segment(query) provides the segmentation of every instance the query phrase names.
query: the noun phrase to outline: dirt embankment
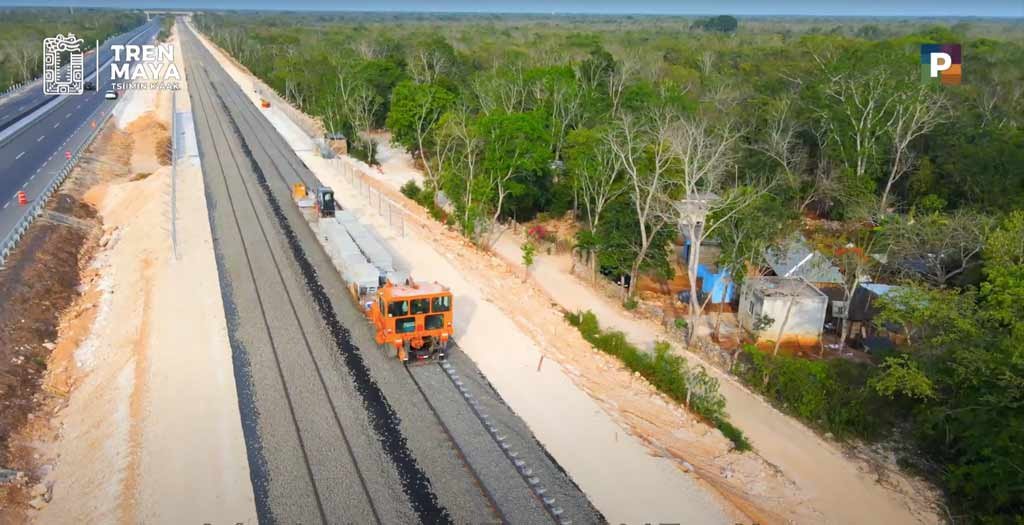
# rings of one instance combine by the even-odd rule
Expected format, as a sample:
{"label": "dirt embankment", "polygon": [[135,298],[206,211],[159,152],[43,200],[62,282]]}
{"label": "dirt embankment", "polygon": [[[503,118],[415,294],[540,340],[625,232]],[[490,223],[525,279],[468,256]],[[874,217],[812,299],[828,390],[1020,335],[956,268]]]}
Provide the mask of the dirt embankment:
{"label": "dirt embankment", "polygon": [[0,484],[0,523],[24,522],[26,505],[37,496],[32,490],[49,472],[52,466],[40,460],[40,442],[54,431],[49,416],[60,411],[73,384],[74,362],[67,358],[81,335],[73,326],[89,323],[93,314],[87,306],[96,296],[88,290],[91,276],[88,267],[101,241],[101,220],[95,208],[84,199],[89,188],[127,175],[127,170],[120,167],[126,156],[115,156],[100,164],[95,161],[97,151],[130,151],[132,141],[128,134],[108,128],[86,153],[82,164],[50,201],[45,213],[34,223],[0,274],[0,347],[0,449],[0,467],[23,473],[14,483]]}
{"label": "dirt embankment", "polygon": [[[184,145],[174,171],[175,207],[171,206],[172,169],[168,166],[171,91],[130,91],[118,103],[111,126],[132,140],[96,152],[94,167],[115,166],[121,175],[93,185],[83,197],[103,220],[99,245],[81,280],[83,295],[69,310],[77,313],[60,327],[56,353],[50,358],[48,381],[71,387],[61,411],[50,418],[50,433],[37,439],[37,462],[53,466],[39,471],[49,502],[26,514],[31,521],[50,523],[255,523],[256,517],[235,388],[231,356],[206,205],[203,178],[191,127],[177,130]],[[190,111],[186,79],[177,98],[176,111]],[[174,57],[182,70],[180,47]]]}

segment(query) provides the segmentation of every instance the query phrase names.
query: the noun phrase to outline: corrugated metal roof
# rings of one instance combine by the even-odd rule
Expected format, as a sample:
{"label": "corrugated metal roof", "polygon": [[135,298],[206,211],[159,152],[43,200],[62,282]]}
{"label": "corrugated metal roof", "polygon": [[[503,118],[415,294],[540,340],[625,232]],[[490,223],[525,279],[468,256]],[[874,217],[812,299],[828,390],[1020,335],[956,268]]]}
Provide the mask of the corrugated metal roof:
{"label": "corrugated metal roof", "polygon": [[819,252],[811,250],[805,239],[801,235],[796,235],[783,244],[781,248],[773,248],[766,251],[765,258],[771,268],[780,277],[802,277],[813,283],[842,283],[844,279],[842,274],[836,266],[826,257]]}

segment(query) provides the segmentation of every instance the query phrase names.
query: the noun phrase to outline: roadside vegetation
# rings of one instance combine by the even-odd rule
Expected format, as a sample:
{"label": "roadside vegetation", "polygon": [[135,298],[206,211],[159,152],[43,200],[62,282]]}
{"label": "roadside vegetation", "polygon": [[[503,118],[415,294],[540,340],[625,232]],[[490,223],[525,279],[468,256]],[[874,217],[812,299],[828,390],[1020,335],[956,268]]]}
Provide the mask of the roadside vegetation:
{"label": "roadside vegetation", "polygon": [[632,371],[638,373],[647,380],[658,390],[702,417],[710,424],[716,427],[731,441],[736,450],[747,451],[753,449],[739,428],[730,423],[725,410],[727,402],[719,392],[718,380],[709,374],[702,366],[690,367],[684,358],[670,353],[671,349],[667,342],[657,342],[653,354],[642,351],[627,341],[625,334],[618,331],[602,331],[595,315],[590,311],[566,314],[566,319],[579,330],[582,336],[596,348],[618,358]]}
{"label": "roadside vegetation", "polygon": [[[896,442],[909,451],[904,462],[936,480],[947,491],[950,521],[965,523],[1020,523],[1024,518],[1024,342],[1024,129],[1024,26],[1018,21],[913,21],[643,17],[564,17],[428,15],[209,15],[196,17],[197,26],[300,109],[321,118],[329,131],[347,135],[353,156],[375,163],[373,131],[384,129],[416,159],[425,176],[424,188],[409,184],[402,191],[484,247],[489,247],[508,221],[570,215],[580,227],[576,246],[595,275],[627,280],[627,304],[635,307],[639,274],[671,275],[672,242],[680,233],[695,242],[717,241],[736,285],[765,271],[764,252],[799,232],[844,273],[840,300],[849,303],[858,284],[869,280],[902,285],[904,291],[881,301],[877,323],[898,334],[900,345],[858,365],[836,357],[813,361],[745,349],[733,372],[787,412],[836,437]],[[589,336],[675,398],[685,367],[659,354],[639,358],[585,315],[573,319]],[[964,50],[964,84],[956,87],[921,81],[920,44],[961,43]],[[703,307],[691,293],[686,333],[697,334]],[[699,252],[691,249],[687,274],[693,288]]]}
{"label": "roadside vegetation", "polygon": [[145,15],[140,12],[117,11],[102,9],[63,8],[59,9],[7,8],[0,10],[0,93],[15,84],[30,81],[40,77],[42,68],[42,39],[60,34],[73,33],[83,40],[81,47],[83,51],[94,48],[97,40],[102,41],[109,37],[129,30],[145,22]]}
{"label": "roadside vegetation", "polygon": [[156,40],[160,42],[166,42],[170,38],[172,29],[175,22],[175,17],[173,16],[166,15],[160,18],[161,28],[157,36]]}

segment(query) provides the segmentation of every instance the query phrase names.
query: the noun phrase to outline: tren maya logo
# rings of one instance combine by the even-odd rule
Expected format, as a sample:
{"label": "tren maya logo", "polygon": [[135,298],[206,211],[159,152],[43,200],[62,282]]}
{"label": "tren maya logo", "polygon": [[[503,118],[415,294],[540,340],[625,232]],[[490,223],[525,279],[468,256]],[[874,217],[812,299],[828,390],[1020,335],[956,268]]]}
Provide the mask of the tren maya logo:
{"label": "tren maya logo", "polygon": [[960,85],[962,78],[962,52],[960,44],[922,44],[921,49],[921,62],[920,62],[922,82],[927,83],[939,82],[945,85]]}
{"label": "tren maya logo", "polygon": [[177,90],[181,76],[174,62],[174,48],[171,44],[145,45],[120,44],[110,46],[113,53],[113,62],[110,68],[110,79],[112,88],[116,90],[138,89],[151,90]]}
{"label": "tren maya logo", "polygon": [[77,38],[72,32],[66,35],[59,34],[51,38],[44,38],[43,47],[43,92],[47,95],[82,95],[84,88],[83,54],[81,49],[82,39]]}

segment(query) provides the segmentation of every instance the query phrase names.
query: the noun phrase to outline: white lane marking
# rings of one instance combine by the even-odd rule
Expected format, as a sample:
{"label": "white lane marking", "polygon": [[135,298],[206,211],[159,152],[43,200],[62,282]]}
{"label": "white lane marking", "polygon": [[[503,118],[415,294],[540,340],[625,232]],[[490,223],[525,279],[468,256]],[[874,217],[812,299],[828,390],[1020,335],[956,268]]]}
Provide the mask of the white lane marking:
{"label": "white lane marking", "polygon": [[83,104],[78,104],[76,107],[76,109],[80,109],[82,105]]}
{"label": "white lane marking", "polygon": [[69,113],[66,114],[65,119],[69,118],[71,115],[70,111]]}
{"label": "white lane marking", "polygon": [[37,142],[41,142],[45,136],[43,135],[41,136],[37,139]]}
{"label": "white lane marking", "polygon": [[24,190],[24,187],[25,189],[28,183],[28,181],[27,181],[21,186]]}
{"label": "white lane marking", "polygon": [[25,153],[26,152],[20,152],[15,158],[16,160],[21,158]]}
{"label": "white lane marking", "polygon": [[59,127],[59,123],[55,123],[53,127],[55,129]]}
{"label": "white lane marking", "polygon": [[5,203],[3,207],[5,209],[9,206],[10,202],[9,201]]}
{"label": "white lane marking", "polygon": [[[31,175],[29,181],[33,180],[36,174],[35,173],[33,174]],[[38,173],[38,169],[37,171],[36,173]]]}

